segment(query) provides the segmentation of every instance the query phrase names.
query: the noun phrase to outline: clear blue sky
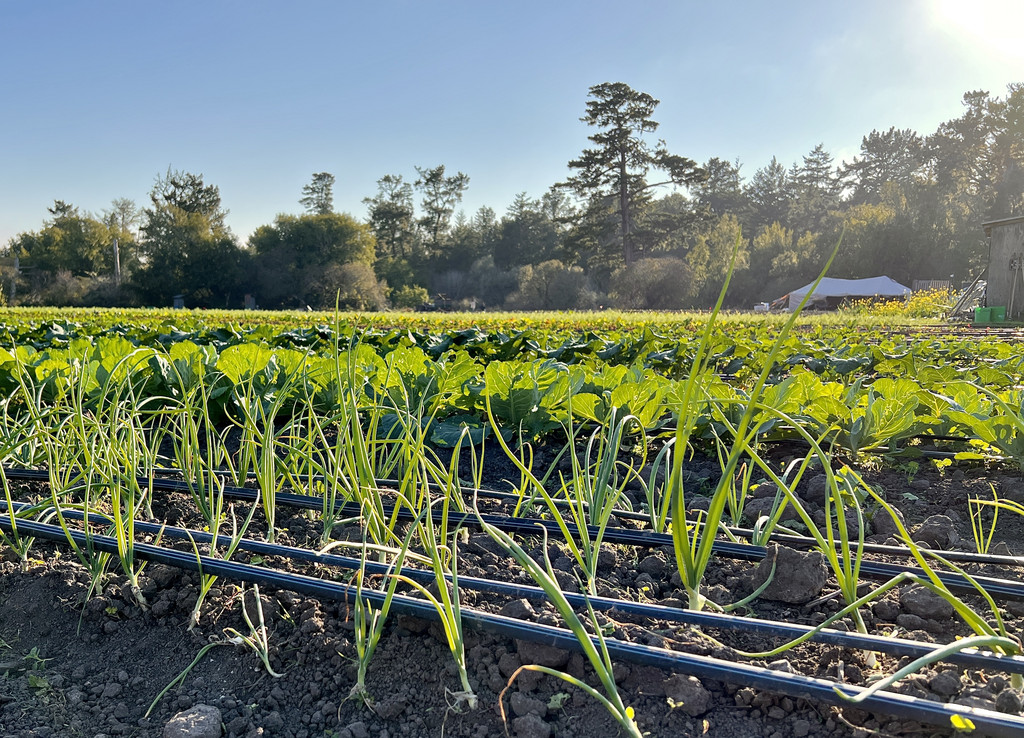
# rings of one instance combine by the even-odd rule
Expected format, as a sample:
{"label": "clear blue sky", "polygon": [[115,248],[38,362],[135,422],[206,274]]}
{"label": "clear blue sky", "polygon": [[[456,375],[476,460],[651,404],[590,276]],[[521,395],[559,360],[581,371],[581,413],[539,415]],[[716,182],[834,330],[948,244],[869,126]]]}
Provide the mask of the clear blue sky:
{"label": "clear blue sky", "polygon": [[0,245],[19,232],[39,229],[54,198],[97,214],[120,196],[144,205],[156,176],[170,168],[195,172],[219,187],[230,225],[241,239],[282,212],[299,213],[301,189],[318,170],[335,174],[335,208],[364,218],[363,198],[376,193],[376,180],[388,173],[415,179],[415,167],[445,166],[471,176],[463,207],[468,215],[484,204],[502,214],[518,191],[537,197],[568,174],[566,164],[587,145],[588,128],[580,122],[590,85],[618,80],[662,100],[655,117],[670,151],[702,162],[713,156],[740,161],[747,179],[775,155],[788,167],[820,142],[839,160],[856,155],[863,135],[894,126],[931,134],[940,122],[960,116],[962,93],[981,88],[1003,97],[1008,83],[1024,81],[1024,46],[1015,35],[1024,24],[1024,3],[1014,0],[899,0],[749,2],[580,0],[285,2],[190,0],[180,2],[3,0],[0,8]]}

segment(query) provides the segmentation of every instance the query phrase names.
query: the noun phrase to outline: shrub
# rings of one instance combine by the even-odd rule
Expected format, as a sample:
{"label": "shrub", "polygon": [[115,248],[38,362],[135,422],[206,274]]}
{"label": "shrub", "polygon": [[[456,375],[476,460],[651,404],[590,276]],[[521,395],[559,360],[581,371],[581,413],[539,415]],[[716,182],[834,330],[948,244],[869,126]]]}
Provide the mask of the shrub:
{"label": "shrub", "polygon": [[535,266],[526,265],[520,269],[517,289],[506,299],[506,308],[513,310],[558,310],[577,309],[586,310],[598,307],[599,296],[580,267],[567,267],[559,260],[549,260]]}
{"label": "shrub", "polygon": [[427,303],[429,299],[429,294],[425,288],[415,285],[404,285],[390,292],[390,301],[393,308],[400,309],[415,309]]}
{"label": "shrub", "polygon": [[336,299],[340,308],[354,310],[381,310],[386,305],[383,291],[371,267],[361,262],[351,262],[343,264],[332,263],[323,268],[320,275],[310,284],[310,293],[317,304],[314,306],[323,309],[334,309]]}
{"label": "shrub", "polygon": [[690,269],[683,260],[672,257],[641,259],[627,267],[621,268],[613,274],[611,284],[611,296],[616,307],[627,309],[658,310],[680,309],[688,305],[692,286]]}

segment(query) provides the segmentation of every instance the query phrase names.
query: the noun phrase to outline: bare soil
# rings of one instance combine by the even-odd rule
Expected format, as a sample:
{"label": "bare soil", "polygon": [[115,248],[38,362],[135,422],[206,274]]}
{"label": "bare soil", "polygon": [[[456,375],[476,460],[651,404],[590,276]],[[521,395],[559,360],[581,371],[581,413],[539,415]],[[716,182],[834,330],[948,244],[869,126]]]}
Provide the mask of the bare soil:
{"label": "bare soil", "polygon": [[[458,710],[452,695],[460,687],[454,662],[439,625],[407,617],[392,617],[367,675],[373,707],[348,697],[355,678],[352,612],[349,603],[319,600],[285,591],[262,591],[262,604],[270,631],[271,667],[284,676],[274,679],[250,649],[216,646],[145,716],[156,695],[192,662],[204,644],[224,639],[226,628],[248,631],[242,616],[243,598],[237,585],[222,579],[209,596],[199,626],[190,631],[187,622],[197,596],[198,576],[159,565],[148,565],[142,579],[147,608],[140,607],[124,589],[124,577],[112,576],[101,595],[86,599],[89,577],[68,550],[37,541],[27,572],[8,553],[0,567],[0,736],[18,738],[186,735],[164,731],[173,716],[202,704],[218,709],[223,736],[302,738],[392,738],[396,736],[498,736],[587,738],[617,735],[617,725],[604,709],[575,686],[527,671],[504,692],[505,723],[498,712],[499,697],[518,665],[544,660],[596,685],[594,674],[581,656],[482,632],[466,631],[467,664],[480,707],[474,711]],[[740,684],[705,682],[697,692],[685,676],[622,662],[614,671],[626,703],[633,706],[641,729],[652,736],[917,736],[952,735],[949,730],[752,690]],[[1024,483],[1018,470],[980,466],[939,469],[923,461],[918,467],[875,464],[863,467],[865,480],[881,489],[916,531],[933,515],[948,516],[946,547],[973,548],[967,497],[990,496],[989,484],[1011,499],[1024,500]],[[622,546],[613,548],[602,567],[600,593],[678,605],[683,601],[670,549],[640,550]],[[899,691],[923,697],[1021,713],[1021,695],[1010,689],[1006,678],[940,664],[900,683]],[[712,633],[726,648],[680,625],[626,620],[602,621],[616,637],[703,654],[728,655],[729,648],[765,649],[775,645],[752,635]],[[952,619],[928,619],[908,611],[895,591],[864,612],[871,630],[945,643],[968,631]],[[864,685],[868,669],[860,652],[811,644],[787,652],[776,667]],[[473,532],[459,551],[462,574],[522,580],[524,576],[483,533]],[[757,617],[816,624],[840,607],[831,581],[812,603],[791,604],[760,598],[748,610]],[[708,596],[727,601],[749,589],[756,563],[717,559],[708,575]],[[552,608],[465,591],[463,605],[555,624],[560,620]],[[319,535],[319,523],[308,514],[278,512],[283,543],[313,547]],[[994,544],[1001,553],[1024,555],[1024,519],[1007,513],[1000,516]],[[199,525],[187,495],[164,495],[157,506],[158,519],[181,525]],[[573,568],[555,542],[548,550],[566,588],[574,587]],[[269,560],[267,564],[343,581],[348,573]],[[1024,631],[1024,603],[1003,603],[1011,632]],[[487,487],[497,488],[512,475],[508,466],[496,465],[488,471]],[[986,569],[988,575],[1021,580],[1021,568]],[[715,463],[694,462],[692,477],[713,476]],[[892,659],[882,664],[887,673],[898,667]],[[886,534],[872,534],[871,539],[884,543]]]}

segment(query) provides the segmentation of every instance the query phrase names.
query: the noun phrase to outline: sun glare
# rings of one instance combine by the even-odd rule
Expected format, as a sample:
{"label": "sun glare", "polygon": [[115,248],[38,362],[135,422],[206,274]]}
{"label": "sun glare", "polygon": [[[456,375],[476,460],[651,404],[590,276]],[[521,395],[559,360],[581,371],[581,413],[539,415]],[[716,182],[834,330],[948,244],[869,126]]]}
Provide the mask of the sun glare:
{"label": "sun glare", "polygon": [[[1024,25],[1024,3],[1017,0],[975,0],[969,3],[962,0],[933,0],[925,3],[925,7],[930,7],[934,18],[942,29],[949,33],[972,53],[993,63],[1007,63],[1024,61],[1024,45],[1021,40],[1020,30]],[[1013,70],[1007,69],[1010,75]]]}

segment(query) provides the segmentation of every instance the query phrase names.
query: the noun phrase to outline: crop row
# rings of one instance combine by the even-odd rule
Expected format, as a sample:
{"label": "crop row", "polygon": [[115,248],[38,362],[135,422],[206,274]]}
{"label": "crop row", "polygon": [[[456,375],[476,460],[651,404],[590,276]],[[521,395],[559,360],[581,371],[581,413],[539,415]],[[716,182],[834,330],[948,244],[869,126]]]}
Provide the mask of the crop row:
{"label": "crop row", "polygon": [[[281,493],[293,489],[318,501],[323,545],[343,545],[336,535],[356,524],[359,533],[343,537],[364,563],[383,562],[393,574],[380,581],[357,573],[355,629],[359,671],[354,694],[366,700],[365,675],[392,603],[400,596],[416,596],[436,611],[461,676],[457,701],[469,709],[477,703],[466,671],[458,561],[467,513],[545,593],[586,654],[602,684],[587,689],[635,736],[637,716],[618,694],[600,622],[592,610],[572,606],[542,544],[539,558],[523,536],[514,537],[478,515],[467,479],[478,487],[484,463],[472,429],[491,432],[492,447],[519,471],[513,485],[516,511],[543,510],[585,593],[594,595],[600,585],[598,561],[614,514],[633,505],[626,488],[638,482],[652,530],[670,537],[689,610],[722,608],[705,597],[704,582],[725,520],[741,514],[753,484],[765,479],[778,490],[776,509],[757,521],[755,536],[761,543],[777,528],[786,508],[803,524],[809,544],[821,551],[836,580],[841,608],[824,622],[781,647],[741,656],[773,657],[847,615],[857,630],[866,634],[861,609],[893,588],[913,583],[947,599],[970,637],[929,651],[912,668],[972,647],[1017,654],[1020,645],[1007,633],[995,600],[978,609],[950,590],[935,564],[916,547],[885,500],[848,468],[836,471],[816,429],[788,414],[809,407],[807,382],[824,383],[805,369],[773,385],[766,369],[742,389],[726,382],[698,359],[688,377],[675,381],[638,368],[610,367],[589,378],[581,367],[544,360],[479,364],[467,357],[432,362],[418,347],[399,347],[382,357],[368,346],[351,346],[327,356],[245,343],[217,351],[188,342],[175,344],[166,353],[114,337],[97,339],[90,354],[82,343],[68,348],[62,364],[53,352],[32,365],[33,352],[16,349],[1,365],[11,370],[0,447],[3,462],[44,471],[44,495],[25,500],[2,474],[6,510],[32,503],[3,522],[2,540],[27,562],[32,530],[16,521],[39,517],[58,521],[95,590],[103,587],[113,567],[119,568],[142,607],[139,520],[155,518],[157,475],[170,467],[179,470],[203,527],[213,535],[209,555],[230,560],[253,530],[274,541]],[[864,593],[860,573],[864,557],[864,514],[892,517],[919,565]],[[721,469],[706,509],[688,519],[684,457],[701,436],[719,455]],[[758,450],[762,438],[782,428],[802,439],[810,450],[802,460],[780,469]],[[823,517],[815,516],[795,491],[811,468],[825,472],[827,493]],[[908,404],[909,385],[882,395],[879,379],[866,389],[865,416],[885,418],[884,400]],[[558,471],[533,461],[527,439],[538,432],[570,462]],[[623,453],[658,424],[664,437],[653,462]],[[257,652],[273,676],[266,629],[257,623],[237,638]],[[256,483],[256,502],[231,512],[224,477],[237,486]],[[906,671],[888,673],[872,654],[867,657],[880,679],[854,697],[876,695]],[[204,599],[219,575],[204,572],[192,620],[202,618]],[[451,438],[439,438],[444,422],[477,411],[477,421],[451,421]],[[456,448],[448,463],[432,448],[439,439]],[[975,399],[996,408],[997,398],[975,388]],[[432,572],[432,587],[406,569]],[[99,547],[99,532],[106,532],[117,546]],[[547,417],[551,427],[530,426],[530,418]],[[345,503],[361,511],[357,519],[343,512]],[[453,406],[461,415],[441,414]]]}
{"label": "crop row", "polygon": [[[462,677],[459,701],[471,708],[477,700],[467,679],[457,558],[467,514],[545,592],[599,674],[602,692],[588,687],[631,734],[638,734],[633,712],[618,696],[598,618],[570,604],[542,544],[539,554],[478,514],[470,487],[480,488],[485,454],[498,454],[511,468],[514,515],[540,509],[586,594],[595,595],[600,584],[598,561],[613,518],[622,511],[640,513],[654,533],[670,537],[682,593],[690,610],[740,607],[751,598],[722,606],[707,599],[705,580],[726,522],[739,519],[755,485],[764,482],[777,491],[774,508],[755,522],[753,542],[763,544],[787,515],[800,523],[808,544],[821,552],[835,579],[841,608],[817,629],[848,615],[856,631],[867,633],[861,609],[895,587],[912,583],[946,599],[970,637],[931,652],[912,668],[972,646],[1017,654],[1020,645],[1007,634],[998,604],[973,580],[983,603],[979,609],[951,591],[938,570],[943,566],[918,549],[885,498],[849,468],[834,469],[836,447],[858,454],[925,434],[973,437],[976,452],[1024,458],[1021,395],[1011,380],[1016,356],[895,351],[881,341],[844,347],[815,335],[795,335],[792,321],[764,333],[727,336],[708,321],[683,342],[646,330],[636,338],[565,337],[542,344],[521,333],[510,339],[508,356],[491,353],[478,331],[439,337],[443,350],[404,330],[383,341],[364,333],[347,341],[339,323],[314,346],[277,345],[271,340],[204,342],[181,336],[148,344],[112,330],[100,337],[73,336],[38,347],[23,343],[0,353],[0,391],[3,401],[0,455],[4,464],[45,471],[45,494],[18,515],[56,518],[95,588],[102,587],[112,564],[119,567],[142,606],[136,522],[154,516],[156,475],[175,468],[186,484],[202,526],[214,536],[210,554],[230,560],[257,519],[268,543],[276,538],[279,495],[290,489],[318,500],[322,544],[336,547],[338,533],[356,524],[358,535],[344,537],[365,562],[375,558],[392,569],[383,582],[357,575],[355,636],[361,669],[355,693],[365,689],[365,671],[399,587],[433,606]],[[889,517],[918,564],[865,593],[860,577],[867,515]],[[686,516],[693,496],[685,461],[698,445],[720,462],[709,499],[695,516]],[[240,523],[225,500],[225,478],[237,487],[254,482],[259,493]],[[812,510],[795,491],[811,468],[826,478],[824,509]],[[781,467],[763,452],[764,441],[798,439],[807,455]],[[19,532],[15,515],[5,522],[2,538],[25,562],[32,538]],[[248,641],[271,671],[264,629],[255,625]],[[116,538],[116,555],[92,546],[97,528]],[[201,618],[204,598],[217,576],[204,574],[193,618]],[[431,589],[402,570],[413,565],[434,574]],[[532,455],[538,440],[553,450],[555,461],[542,462]],[[23,501],[2,476],[7,510]],[[880,676],[869,693],[883,690],[905,671]],[[359,510],[358,520],[341,516],[345,503]],[[630,358],[613,362],[608,346]],[[746,657],[777,655],[777,648]]]}
{"label": "crop row", "polygon": [[[328,348],[315,351],[250,340],[217,345],[177,339],[143,346],[119,334],[70,338],[61,345],[41,349],[27,343],[0,350],[0,394],[9,395],[26,380],[36,386],[41,402],[52,403],[72,391],[81,392],[86,403],[98,404],[111,381],[129,381],[138,400],[174,404],[200,391],[214,423],[273,405],[280,417],[290,417],[303,401],[324,415],[337,411],[338,398],[351,390],[358,406],[389,406],[378,432],[388,433],[400,414],[415,414],[429,430],[429,442],[450,447],[466,428],[475,443],[494,431],[530,439],[563,436],[573,426],[607,426],[614,414],[637,418],[630,431],[652,434],[672,428],[682,409],[694,422],[692,440],[712,444],[722,431],[708,400],[745,408],[757,372],[766,372],[760,409],[754,413],[752,428],[759,441],[796,440],[805,432],[822,443],[854,454],[881,449],[893,451],[910,439],[926,436],[971,439],[954,450],[978,458],[987,455],[1024,461],[1023,395],[1016,383],[1022,356],[1008,347],[986,353],[939,341],[899,353],[880,345],[860,344],[841,355],[827,355],[824,340],[792,335],[776,342],[711,333],[700,368],[694,370],[697,342],[674,342],[669,350],[655,334],[639,337],[629,348],[594,337],[542,352],[538,344],[530,349],[535,358],[515,358],[531,340],[522,336],[506,344],[516,350],[483,352],[481,340],[448,335],[441,351],[423,347],[408,333],[403,339],[362,336],[340,344],[337,330]],[[625,352],[633,361],[617,363],[611,359]],[[688,380],[699,388],[683,398]],[[767,344],[775,352],[769,368]],[[561,361],[572,348],[574,361]]]}

